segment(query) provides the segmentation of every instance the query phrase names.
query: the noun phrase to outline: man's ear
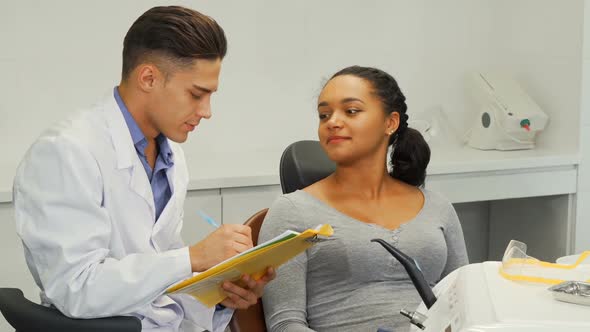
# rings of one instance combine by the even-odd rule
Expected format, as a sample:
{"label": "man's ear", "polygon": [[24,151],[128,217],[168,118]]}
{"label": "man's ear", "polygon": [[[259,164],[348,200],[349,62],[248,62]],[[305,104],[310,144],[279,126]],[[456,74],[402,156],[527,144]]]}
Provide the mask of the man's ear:
{"label": "man's ear", "polygon": [[155,65],[151,64],[141,64],[137,69],[137,83],[140,89],[146,92],[153,90],[156,85],[162,77],[161,73]]}
{"label": "man's ear", "polygon": [[399,126],[400,122],[400,114],[397,112],[393,112],[387,116],[386,123],[386,130],[385,134],[387,135],[391,135],[396,132]]}

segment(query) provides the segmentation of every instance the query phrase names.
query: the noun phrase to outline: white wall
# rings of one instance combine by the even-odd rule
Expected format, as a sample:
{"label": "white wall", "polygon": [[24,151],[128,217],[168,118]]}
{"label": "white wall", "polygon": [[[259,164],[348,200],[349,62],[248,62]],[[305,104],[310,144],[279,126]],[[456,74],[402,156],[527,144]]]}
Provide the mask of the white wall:
{"label": "white wall", "polygon": [[[407,96],[411,115],[440,104],[458,128],[465,129],[473,112],[464,90],[464,77],[471,69],[490,68],[509,69],[551,117],[551,124],[538,140],[540,149],[557,149],[561,152],[577,152],[582,49],[583,1],[534,0],[370,1],[226,1],[180,1],[214,17],[225,29],[229,42],[229,52],[223,66],[219,93],[213,99],[213,120],[203,122],[184,147],[194,177],[235,176],[255,173],[276,174],[278,158],[284,147],[295,140],[315,138],[316,124],[314,104],[323,81],[340,68],[353,64],[376,66],[387,70],[396,77]],[[0,190],[10,188],[13,172],[26,149],[43,128],[74,110],[92,103],[118,83],[122,40],[129,26],[137,16],[152,5],[170,3],[165,1],[122,2],[113,0],[96,2],[23,0],[4,3],[0,16],[0,38],[3,42],[0,63],[2,97],[0,101],[0,150],[4,152],[0,164]]]}
{"label": "white wall", "polygon": [[590,120],[590,4],[586,0],[584,12],[584,38],[583,61],[583,80],[581,89],[580,149],[581,159],[579,169],[577,204],[578,222],[576,236],[576,241],[579,245],[575,248],[577,252],[590,249],[590,222],[584,223],[580,222],[590,220]]}
{"label": "white wall", "polygon": [[582,63],[584,12],[584,1],[526,0],[513,1],[503,0],[498,2],[496,19],[493,25],[498,30],[501,61],[503,67],[513,72],[531,96],[550,116],[550,126],[545,134],[539,136],[538,144],[543,147],[549,147],[570,152],[578,152],[578,142],[580,98],[580,88],[582,77]]}

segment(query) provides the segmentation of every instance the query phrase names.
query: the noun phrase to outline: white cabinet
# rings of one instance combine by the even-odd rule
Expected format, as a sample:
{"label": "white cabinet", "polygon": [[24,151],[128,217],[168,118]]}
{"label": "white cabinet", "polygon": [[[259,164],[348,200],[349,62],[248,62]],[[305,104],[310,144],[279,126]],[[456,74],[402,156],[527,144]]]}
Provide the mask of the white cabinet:
{"label": "white cabinet", "polygon": [[559,165],[548,167],[534,167],[518,169],[511,169],[484,171],[471,171],[463,173],[454,173],[438,174],[428,177],[426,181],[426,187],[442,194],[453,203],[466,202],[485,201],[514,198],[569,194],[575,193],[577,185],[577,166],[571,165]]}
{"label": "white cabinet", "polygon": [[220,223],[222,222],[222,200],[219,189],[212,189],[210,190],[188,191],[184,206],[184,211],[183,226],[181,235],[186,245],[191,245],[201,240],[214,230],[215,228],[204,220],[198,213],[199,209]]}
{"label": "white cabinet", "polygon": [[490,202],[490,231],[489,256],[494,260],[501,260],[507,245],[512,238],[528,244],[527,254],[544,261],[554,262],[556,258],[572,253],[574,244],[573,240],[574,230],[573,214],[574,210],[572,206],[575,199],[575,195],[553,195],[555,196],[520,198],[494,201]]}
{"label": "white cabinet", "polygon": [[[576,198],[578,174],[578,167],[565,157],[560,161],[551,157],[538,156],[519,160],[498,160],[490,159],[471,169],[465,169],[460,172],[451,172],[458,167],[464,167],[466,163],[452,167],[442,164],[433,167],[438,173],[429,176],[426,181],[426,187],[443,195],[454,204],[462,224],[469,256],[471,262],[478,262],[486,260],[500,260],[509,241],[513,239],[525,242],[529,248],[529,254],[542,260],[551,261],[558,257],[580,251],[580,239],[576,240],[576,229],[582,233],[587,222],[576,217]],[[482,169],[498,162],[503,163],[503,169],[476,171]]]}
{"label": "white cabinet", "polygon": [[483,201],[481,202],[457,203],[453,204],[461,223],[468,255],[469,262],[479,262],[488,260],[489,254],[489,210],[490,202]]}
{"label": "white cabinet", "polygon": [[262,209],[266,208],[270,208],[275,199],[283,193],[279,185],[270,185],[268,186],[259,186],[235,188],[225,188],[221,190],[221,192],[223,203],[223,223],[243,223],[251,216]]}
{"label": "white cabinet", "polygon": [[189,190],[187,196],[184,207],[184,213],[182,237],[186,245],[191,245],[201,240],[211,233],[215,228],[206,222],[197,212],[202,211],[214,219],[220,224],[225,223],[243,223],[252,215],[262,209],[269,208],[276,198],[282,193],[279,185],[268,185],[266,186],[258,186],[214,189],[200,190]]}

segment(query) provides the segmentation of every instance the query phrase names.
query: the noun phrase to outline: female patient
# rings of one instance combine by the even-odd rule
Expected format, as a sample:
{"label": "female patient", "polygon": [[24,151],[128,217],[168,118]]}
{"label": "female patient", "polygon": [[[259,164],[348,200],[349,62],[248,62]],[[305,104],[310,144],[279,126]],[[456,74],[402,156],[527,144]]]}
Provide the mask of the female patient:
{"label": "female patient", "polygon": [[[408,127],[405,98],[393,77],[379,69],[353,66],[339,71],[325,85],[318,99],[319,141],[326,153],[337,165],[336,171],[326,178],[302,190],[282,196],[273,204],[260,232],[260,241],[265,241],[289,229],[301,231],[325,223],[331,224],[335,231],[334,238],[316,245],[278,269],[277,279],[266,287],[263,301],[267,325],[271,331],[375,331],[379,328],[394,331],[408,330],[410,322],[399,314],[401,308],[415,309],[420,302],[420,298],[404,268],[380,245],[369,240],[381,237],[417,260],[431,286],[453,270],[467,263],[467,256],[460,223],[451,204],[442,197],[423,188],[426,168],[430,158],[430,150],[420,133]],[[390,158],[386,155],[390,145],[393,149]],[[388,173],[387,162],[393,169]]]}

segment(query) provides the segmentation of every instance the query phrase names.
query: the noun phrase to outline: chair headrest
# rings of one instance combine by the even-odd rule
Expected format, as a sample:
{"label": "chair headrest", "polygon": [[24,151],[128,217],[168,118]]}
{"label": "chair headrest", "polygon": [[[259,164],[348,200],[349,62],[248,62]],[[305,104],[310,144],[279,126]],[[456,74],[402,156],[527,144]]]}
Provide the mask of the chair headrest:
{"label": "chair headrest", "polygon": [[293,143],[286,148],[282,155],[280,162],[280,177],[281,187],[284,194],[293,192],[299,189],[302,189],[328,176],[336,170],[336,166],[334,162],[329,159],[321,147],[318,141],[305,140]]}

